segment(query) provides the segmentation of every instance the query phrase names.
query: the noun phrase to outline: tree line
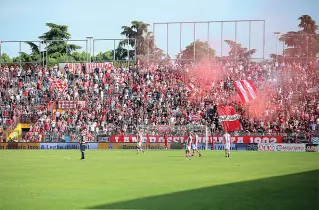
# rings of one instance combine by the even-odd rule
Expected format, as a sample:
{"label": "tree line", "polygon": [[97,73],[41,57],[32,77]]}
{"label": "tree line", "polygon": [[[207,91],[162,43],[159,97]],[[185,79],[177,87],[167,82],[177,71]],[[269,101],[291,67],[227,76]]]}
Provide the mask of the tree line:
{"label": "tree line", "polygon": [[[22,52],[16,57],[11,58],[5,53],[2,54],[2,62],[9,63],[15,62],[36,63],[45,63],[47,59],[41,60],[46,57],[45,52],[48,56],[48,64],[64,63],[67,59],[70,62],[85,62],[88,58],[92,61],[103,62],[115,60],[133,60],[138,59],[142,61],[150,60],[158,63],[169,62],[170,58],[165,55],[163,50],[156,46],[155,38],[153,32],[148,30],[149,24],[139,21],[132,21],[130,26],[122,26],[122,30],[121,35],[130,40],[121,40],[116,49],[98,53],[94,57],[85,51],[77,52],[82,48],[74,44],[68,44],[66,41],[71,39],[71,35],[68,31],[68,26],[51,23],[45,23],[50,29],[39,37],[42,46],[46,46],[45,50],[41,50],[35,43],[30,42],[26,42],[30,47],[31,53]],[[279,41],[283,43],[287,46],[284,52],[285,57],[302,58],[315,57],[319,52],[319,35],[317,34],[318,26],[315,21],[308,15],[304,15],[298,18],[300,22],[298,26],[301,30],[297,31],[291,31],[281,35]],[[196,40],[187,46],[177,55],[177,59],[182,63],[193,61],[194,57],[194,44],[195,46],[195,60],[198,61],[204,58],[217,58],[215,49],[207,42]],[[257,49],[248,49],[240,44],[230,40],[223,40],[228,44],[230,49],[227,56],[222,57],[232,59],[236,58],[237,61],[244,61],[249,59],[256,53]],[[274,59],[282,59],[282,55],[271,54],[270,57]],[[48,40],[61,40],[52,42]]]}
{"label": "tree line", "polygon": [[290,31],[280,36],[279,41],[284,44],[285,48],[282,55],[271,54],[270,57],[274,59],[278,58],[278,60],[282,60],[283,58],[286,60],[293,60],[297,58],[304,60],[308,59],[315,60],[315,59],[319,52],[319,41],[318,26],[315,20],[313,20],[311,16],[307,15],[303,15],[298,18],[299,22],[298,27],[301,29],[298,31]]}

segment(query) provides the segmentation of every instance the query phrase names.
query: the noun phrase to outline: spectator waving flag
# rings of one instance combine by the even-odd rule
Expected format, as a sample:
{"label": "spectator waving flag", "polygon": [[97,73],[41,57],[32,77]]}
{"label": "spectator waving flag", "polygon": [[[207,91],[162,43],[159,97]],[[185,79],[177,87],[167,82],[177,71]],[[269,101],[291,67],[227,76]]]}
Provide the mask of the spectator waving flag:
{"label": "spectator waving flag", "polygon": [[201,119],[201,116],[198,114],[194,114],[190,113],[189,117],[190,121],[196,121]]}
{"label": "spectator waving flag", "polygon": [[255,85],[249,80],[239,80],[234,82],[234,85],[239,95],[243,102],[248,102],[254,100],[257,96],[257,89]]}
{"label": "spectator waving flag", "polygon": [[195,86],[194,85],[190,83],[189,85],[188,83],[187,89],[190,93],[191,92],[194,90]]}
{"label": "spectator waving flag", "polygon": [[239,120],[239,116],[236,112],[233,106],[218,106],[217,109],[218,114],[220,123],[221,121],[225,131],[230,132],[238,130],[240,130],[241,126]]}
{"label": "spectator waving flag", "polygon": [[67,84],[60,79],[58,79],[50,77],[49,80],[56,89],[58,89],[58,91],[63,93],[67,88]]}

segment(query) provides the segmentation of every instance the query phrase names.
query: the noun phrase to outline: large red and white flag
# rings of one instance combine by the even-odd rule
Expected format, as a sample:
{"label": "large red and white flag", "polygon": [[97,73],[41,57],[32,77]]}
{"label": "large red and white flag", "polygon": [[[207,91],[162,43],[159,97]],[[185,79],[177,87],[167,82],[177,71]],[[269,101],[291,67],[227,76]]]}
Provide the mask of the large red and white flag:
{"label": "large red and white flag", "polygon": [[63,81],[60,79],[58,79],[50,77],[49,80],[56,89],[58,89],[58,91],[63,92],[67,89],[67,84]]}
{"label": "large red and white flag", "polygon": [[249,80],[239,80],[234,82],[234,85],[239,95],[243,102],[248,102],[253,100],[257,98],[257,89],[255,85]]}
{"label": "large red and white flag", "polygon": [[187,89],[190,93],[191,92],[194,90],[195,86],[191,83],[189,85],[188,83]]}
{"label": "large red and white flag", "polygon": [[219,118],[219,122],[222,122],[222,124],[224,128],[225,131],[230,132],[242,129],[239,121],[239,114],[237,114],[233,106],[217,106],[217,110]]}

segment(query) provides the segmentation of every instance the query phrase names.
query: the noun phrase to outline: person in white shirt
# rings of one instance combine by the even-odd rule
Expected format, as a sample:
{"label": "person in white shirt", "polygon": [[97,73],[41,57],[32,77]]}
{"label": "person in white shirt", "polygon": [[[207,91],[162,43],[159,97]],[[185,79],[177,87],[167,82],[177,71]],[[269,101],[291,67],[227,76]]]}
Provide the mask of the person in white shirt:
{"label": "person in white shirt", "polygon": [[189,135],[187,139],[185,144],[185,148],[186,158],[190,160],[191,156],[190,153],[192,141],[193,141],[192,134],[193,133],[189,132]]}
{"label": "person in white shirt", "polygon": [[195,133],[194,136],[191,147],[192,147],[193,153],[192,151],[192,156],[194,156],[195,150],[199,155],[199,157],[201,157],[201,153],[199,152],[198,147],[199,135],[198,137],[197,133]]}
{"label": "person in white shirt", "polygon": [[139,131],[138,135],[137,136],[137,155],[139,152],[139,150],[143,152],[144,154],[144,151],[142,147],[143,135],[142,131]]}
{"label": "person in white shirt", "polygon": [[225,153],[226,157],[230,157],[230,149],[231,137],[230,135],[226,130],[225,133],[223,136],[225,148]]}
{"label": "person in white shirt", "polygon": [[58,110],[56,113],[56,121],[59,121],[60,113]]}

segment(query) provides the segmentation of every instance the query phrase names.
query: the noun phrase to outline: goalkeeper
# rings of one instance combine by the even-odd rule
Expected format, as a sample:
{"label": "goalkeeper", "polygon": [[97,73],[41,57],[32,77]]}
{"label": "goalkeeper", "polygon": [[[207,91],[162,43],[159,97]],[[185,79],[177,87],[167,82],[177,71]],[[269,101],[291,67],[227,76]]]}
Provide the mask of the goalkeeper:
{"label": "goalkeeper", "polygon": [[85,132],[82,132],[80,139],[80,146],[81,156],[81,160],[85,160],[85,151],[86,147],[85,136]]}

